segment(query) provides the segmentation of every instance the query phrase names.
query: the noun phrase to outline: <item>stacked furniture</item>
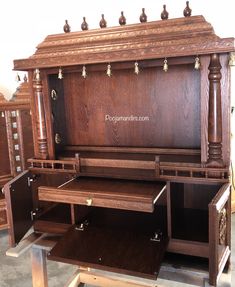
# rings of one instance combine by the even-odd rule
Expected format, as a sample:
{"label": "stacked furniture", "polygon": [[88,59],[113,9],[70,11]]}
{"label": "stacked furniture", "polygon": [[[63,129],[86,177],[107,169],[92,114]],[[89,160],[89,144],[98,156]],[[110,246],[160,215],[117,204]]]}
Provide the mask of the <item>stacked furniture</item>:
{"label": "stacked furniture", "polygon": [[[22,172],[24,170],[28,168],[27,158],[32,157],[33,153],[32,133],[30,109],[30,97],[27,80],[25,80],[17,89],[11,100],[7,101],[1,93],[0,96],[0,132],[1,136],[0,141],[0,188],[2,189],[5,183]],[[4,195],[1,192],[0,199],[0,229],[8,228],[8,223],[6,213],[6,207]]]}
{"label": "stacked furniture", "polygon": [[48,256],[49,259],[75,264],[80,266],[153,279],[157,277],[165,252],[205,258],[209,261],[209,282],[215,285],[231,254],[231,196],[229,180],[230,171],[230,70],[228,65],[230,53],[234,51],[234,38],[222,39],[215,34],[211,25],[201,16],[186,15],[187,17],[108,28],[70,32],[48,36],[37,48],[36,53],[27,59],[15,60],[14,69],[29,72],[29,88],[31,96],[34,145],[34,158],[30,159],[30,168],[5,186],[11,229],[11,245],[18,243],[31,224],[37,233],[49,233],[63,235]]}

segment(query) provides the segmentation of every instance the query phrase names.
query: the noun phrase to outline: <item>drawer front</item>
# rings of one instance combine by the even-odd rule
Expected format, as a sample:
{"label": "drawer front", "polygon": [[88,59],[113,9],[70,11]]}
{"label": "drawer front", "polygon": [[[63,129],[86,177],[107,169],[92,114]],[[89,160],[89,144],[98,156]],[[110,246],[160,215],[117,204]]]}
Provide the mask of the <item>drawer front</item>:
{"label": "drawer front", "polygon": [[68,182],[67,184],[57,188],[45,186],[40,186],[38,189],[38,194],[39,200],[46,201],[92,206],[101,207],[114,208],[116,209],[131,210],[147,212],[153,212],[154,209],[154,205],[164,191],[165,189],[165,183],[160,183],[142,182],[123,180],[105,179],[83,178],[79,178],[79,180],[73,180]]}
{"label": "drawer front", "polygon": [[138,200],[128,200],[130,201],[119,199],[110,198],[94,195],[95,194],[84,193],[84,195],[75,196],[70,192],[56,192],[56,194],[50,189],[39,188],[39,200],[48,201],[63,203],[77,204],[82,205],[101,207],[121,209],[127,210],[131,210],[147,212],[153,212],[154,208],[154,202],[141,202]]}

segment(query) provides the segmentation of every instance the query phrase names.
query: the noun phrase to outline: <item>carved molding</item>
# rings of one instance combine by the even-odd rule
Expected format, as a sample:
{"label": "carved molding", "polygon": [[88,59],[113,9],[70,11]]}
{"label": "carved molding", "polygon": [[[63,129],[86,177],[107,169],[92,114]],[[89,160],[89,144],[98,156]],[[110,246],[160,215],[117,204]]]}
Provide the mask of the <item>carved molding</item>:
{"label": "carved molding", "polygon": [[27,70],[36,68],[51,67],[96,63],[124,61],[158,58],[182,56],[226,52],[234,51],[234,38],[221,39],[215,35],[212,26],[201,16],[194,16],[187,18],[172,19],[165,21],[157,21],[139,24],[127,25],[121,27],[117,27],[78,32],[73,32],[48,36],[42,43],[37,46],[37,51],[29,59],[14,60],[14,68],[17,70]]}

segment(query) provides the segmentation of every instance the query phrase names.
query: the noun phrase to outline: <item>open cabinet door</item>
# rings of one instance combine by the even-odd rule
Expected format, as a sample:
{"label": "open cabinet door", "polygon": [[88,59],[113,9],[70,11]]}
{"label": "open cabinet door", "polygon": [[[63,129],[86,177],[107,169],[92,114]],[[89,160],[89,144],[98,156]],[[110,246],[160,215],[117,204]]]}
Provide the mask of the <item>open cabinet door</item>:
{"label": "open cabinet door", "polygon": [[231,253],[231,197],[230,184],[224,184],[220,189],[209,205],[209,280],[211,285],[216,286],[219,278],[228,260]]}
{"label": "open cabinet door", "polygon": [[5,195],[7,207],[7,214],[9,223],[9,227],[10,241],[11,246],[15,246],[22,238],[31,226],[33,222],[31,217],[31,213],[33,209],[33,203],[31,190],[30,185],[30,171],[25,171],[10,181],[4,186],[3,190]]}

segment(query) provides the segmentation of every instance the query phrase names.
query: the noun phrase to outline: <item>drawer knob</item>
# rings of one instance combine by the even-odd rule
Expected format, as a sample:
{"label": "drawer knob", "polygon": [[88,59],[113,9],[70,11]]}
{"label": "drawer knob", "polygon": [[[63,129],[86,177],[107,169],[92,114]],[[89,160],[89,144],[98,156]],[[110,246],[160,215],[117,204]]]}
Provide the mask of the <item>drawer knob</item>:
{"label": "drawer knob", "polygon": [[87,206],[91,206],[92,204],[92,199],[90,198],[88,199],[86,199]]}

